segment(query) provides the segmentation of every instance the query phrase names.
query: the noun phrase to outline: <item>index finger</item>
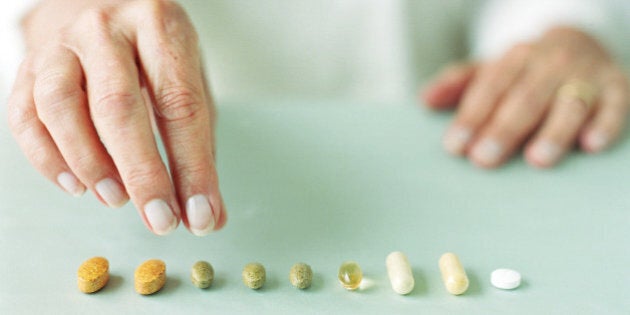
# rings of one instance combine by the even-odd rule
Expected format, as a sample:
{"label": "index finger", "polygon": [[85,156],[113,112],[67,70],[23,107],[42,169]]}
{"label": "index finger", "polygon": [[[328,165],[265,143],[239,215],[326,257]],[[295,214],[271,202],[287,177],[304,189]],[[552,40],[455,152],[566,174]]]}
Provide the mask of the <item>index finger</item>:
{"label": "index finger", "polygon": [[85,73],[91,118],[101,139],[119,171],[123,182],[133,202],[139,211],[146,225],[156,234],[163,235],[175,229],[179,221],[179,209],[168,173],[159,153],[150,122],[148,110],[144,105],[140,89],[140,82],[137,65],[134,59],[134,49],[119,32],[114,29],[111,12],[104,9],[96,9],[86,14],[77,25],[86,28],[88,32],[84,30],[75,30],[76,34],[87,33],[91,36],[77,36],[76,40],[78,44],[76,49]]}

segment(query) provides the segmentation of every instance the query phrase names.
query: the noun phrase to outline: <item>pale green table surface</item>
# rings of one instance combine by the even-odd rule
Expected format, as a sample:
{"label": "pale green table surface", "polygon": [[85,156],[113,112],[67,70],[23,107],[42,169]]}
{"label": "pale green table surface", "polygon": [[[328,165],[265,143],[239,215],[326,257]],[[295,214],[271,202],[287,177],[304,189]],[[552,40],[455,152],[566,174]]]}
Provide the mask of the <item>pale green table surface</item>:
{"label": "pale green table surface", "polygon": [[[182,226],[173,234],[163,238],[147,232],[131,204],[116,210],[104,208],[91,194],[74,200],[45,180],[30,167],[2,124],[0,172],[0,314],[439,314],[630,314],[630,145],[626,140],[609,152],[595,157],[576,153],[554,170],[532,170],[519,157],[495,172],[476,169],[466,160],[449,157],[441,148],[440,137],[451,116],[424,111],[411,104],[388,105],[290,102],[250,104],[219,104],[218,159],[221,187],[229,212],[229,222],[223,231],[201,238],[189,234]],[[85,259],[98,255],[109,258],[112,278],[103,291],[90,295],[80,293],[76,286],[76,269]],[[160,258],[167,263],[168,282],[162,291],[146,298],[133,292],[133,269],[148,258]],[[409,296],[398,296],[391,290],[384,265],[387,253],[398,249],[406,253],[412,263],[417,286]],[[440,254],[449,251],[457,252],[471,280],[469,291],[462,296],[451,296],[444,290],[437,265]],[[345,291],[336,280],[337,269],[344,260],[357,260],[368,279],[360,291]],[[189,283],[189,269],[200,258],[212,262],[218,279],[209,290],[199,290]],[[489,273],[500,266],[520,270],[525,282],[515,291],[503,291],[490,286]],[[249,261],[259,261],[267,267],[268,281],[260,291],[249,290],[240,281],[242,267]],[[312,288],[302,292],[288,283],[288,271],[295,262],[308,262],[316,273]]]}

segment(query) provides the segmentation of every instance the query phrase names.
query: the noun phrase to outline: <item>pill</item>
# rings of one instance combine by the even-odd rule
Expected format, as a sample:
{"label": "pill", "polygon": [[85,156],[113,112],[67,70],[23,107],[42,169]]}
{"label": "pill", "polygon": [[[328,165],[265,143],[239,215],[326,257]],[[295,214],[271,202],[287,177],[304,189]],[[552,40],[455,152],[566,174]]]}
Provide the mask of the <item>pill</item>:
{"label": "pill", "polygon": [[166,267],[163,261],[156,259],[152,259],[146,261],[136,268],[134,276],[135,288],[137,293],[144,295],[150,295],[160,290],[164,285],[166,281]]}
{"label": "pill", "polygon": [[261,288],[264,284],[266,279],[266,273],[265,269],[263,265],[259,263],[248,263],[244,268],[242,272],[242,280],[244,284],[248,287],[252,289],[257,289]]}
{"label": "pill", "polygon": [[87,260],[81,264],[77,272],[78,278],[78,287],[81,292],[88,293],[92,293],[100,290],[106,285],[109,279],[109,265],[108,260],[102,257],[94,257]]}
{"label": "pill", "polygon": [[307,264],[303,263],[295,263],[290,270],[289,277],[290,283],[295,287],[299,289],[305,289],[311,286],[313,275],[311,267]]}
{"label": "pill", "polygon": [[521,274],[514,270],[502,268],[495,270],[491,273],[491,284],[497,288],[502,289],[508,290],[517,288],[521,283]]}
{"label": "pill", "polygon": [[439,266],[441,273],[443,282],[447,291],[454,295],[459,295],[465,293],[469,285],[469,281],[464,269],[461,264],[458,258],[455,254],[451,253],[446,253],[441,256],[439,262]]}
{"label": "pill", "polygon": [[353,290],[357,289],[360,285],[363,277],[362,271],[360,267],[357,262],[351,261],[343,262],[339,269],[338,276],[339,281],[344,288],[348,290]]}
{"label": "pill", "polygon": [[210,287],[214,279],[214,272],[213,268],[211,264],[205,261],[198,261],[192,266],[191,275],[191,281],[196,287],[204,289]]}
{"label": "pill", "polygon": [[389,254],[386,259],[386,266],[392,289],[397,293],[403,295],[410,293],[413,290],[415,283],[410,264],[405,254],[401,252],[396,251]]}

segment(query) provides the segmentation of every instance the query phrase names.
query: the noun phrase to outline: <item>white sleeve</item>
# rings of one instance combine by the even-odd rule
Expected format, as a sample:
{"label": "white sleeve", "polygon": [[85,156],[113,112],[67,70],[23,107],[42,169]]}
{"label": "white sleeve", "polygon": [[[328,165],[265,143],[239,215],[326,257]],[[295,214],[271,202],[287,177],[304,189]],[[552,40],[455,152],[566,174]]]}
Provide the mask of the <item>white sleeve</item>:
{"label": "white sleeve", "polygon": [[481,8],[471,36],[473,56],[481,59],[496,57],[517,43],[535,39],[551,27],[561,25],[577,27],[596,37],[603,44],[607,47],[616,58],[627,60],[630,56],[630,1],[625,0],[490,0]]}
{"label": "white sleeve", "polygon": [[0,62],[0,96],[6,96],[15,78],[19,64],[23,58],[24,48],[20,26],[20,22],[22,18],[27,12],[37,1],[33,0],[22,0],[18,1],[0,1],[0,8],[0,41],[1,45]]}

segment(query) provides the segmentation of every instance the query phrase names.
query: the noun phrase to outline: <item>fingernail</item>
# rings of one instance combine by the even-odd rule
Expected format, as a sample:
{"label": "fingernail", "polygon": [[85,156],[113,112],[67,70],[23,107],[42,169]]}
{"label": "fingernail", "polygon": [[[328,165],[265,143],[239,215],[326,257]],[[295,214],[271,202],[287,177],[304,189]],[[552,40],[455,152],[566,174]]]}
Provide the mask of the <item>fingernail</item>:
{"label": "fingernail", "polygon": [[196,195],[189,198],[186,204],[186,214],[188,219],[189,227],[192,233],[198,236],[203,236],[209,234],[213,230],[215,223],[212,209],[209,202],[208,198],[202,195]]}
{"label": "fingernail", "polygon": [[561,151],[559,146],[547,140],[540,140],[535,143],[532,148],[532,158],[542,166],[549,166],[554,164],[559,159],[561,155]]}
{"label": "fingernail", "polygon": [[102,199],[106,202],[109,207],[117,208],[123,206],[129,199],[127,195],[122,188],[120,184],[116,181],[110,178],[107,178],[100,181],[95,185],[95,189]]}
{"label": "fingernail", "polygon": [[86,189],[86,188],[74,175],[68,172],[63,172],[58,175],[57,180],[60,186],[67,192],[76,197],[82,196]]}
{"label": "fingernail", "polygon": [[145,205],[144,210],[146,218],[151,226],[153,231],[154,232],[159,235],[165,235],[169,233],[177,227],[177,220],[168,204],[164,200],[155,199],[150,201]]}
{"label": "fingernail", "polygon": [[599,131],[595,130],[593,130],[586,135],[586,139],[585,140],[587,147],[590,152],[598,152],[602,150],[607,146],[609,142],[609,138],[603,133]]}
{"label": "fingernail", "polygon": [[502,154],[503,150],[501,146],[498,142],[492,139],[486,138],[478,143],[473,149],[471,153],[472,158],[484,166],[492,166],[497,164]]}
{"label": "fingernail", "polygon": [[448,129],[445,135],[443,142],[445,149],[450,153],[454,155],[462,155],[466,147],[472,136],[470,129],[458,126],[453,126]]}

